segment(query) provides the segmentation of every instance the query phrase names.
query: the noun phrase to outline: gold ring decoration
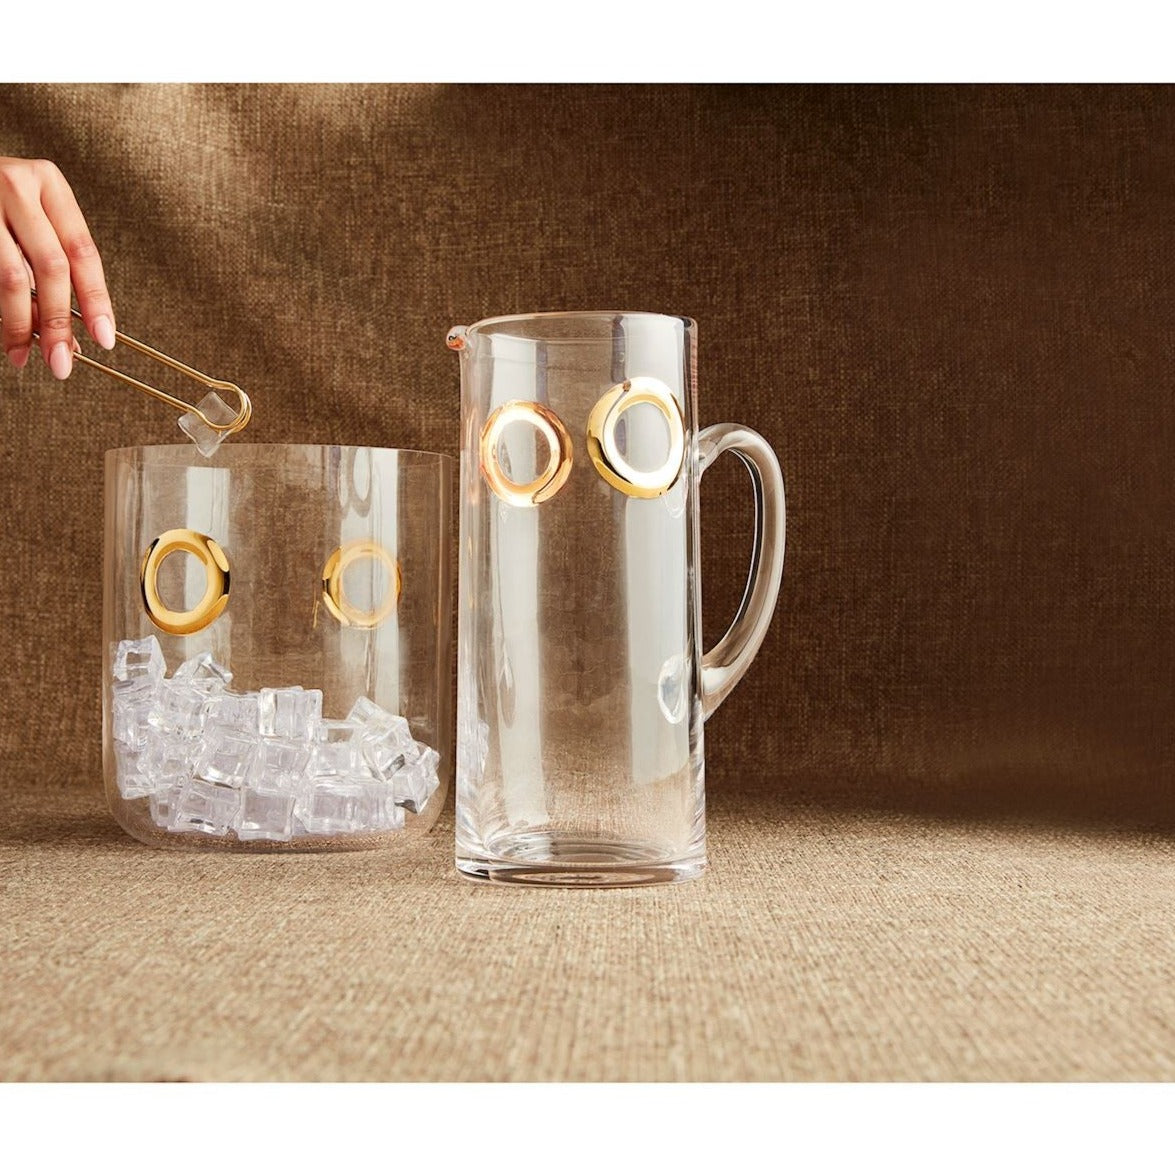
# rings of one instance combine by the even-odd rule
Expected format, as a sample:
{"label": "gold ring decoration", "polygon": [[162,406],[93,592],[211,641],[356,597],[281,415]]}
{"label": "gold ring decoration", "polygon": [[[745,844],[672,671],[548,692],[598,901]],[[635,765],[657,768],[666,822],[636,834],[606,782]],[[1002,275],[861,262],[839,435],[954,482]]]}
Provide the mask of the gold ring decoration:
{"label": "gold ring decoration", "polygon": [[[587,428],[587,447],[590,458],[603,479],[626,495],[647,499],[663,495],[673,486],[681,471],[685,453],[685,429],[681,407],[666,384],[651,377],[637,377],[614,386],[599,399],[590,413]],[[660,410],[668,426],[669,438],[668,454],[661,467],[650,471],[636,470],[620,453],[615,434],[619,420],[626,411],[639,404],[652,404]]]}
{"label": "gold ring decoration", "polygon": [[[563,422],[545,405],[531,401],[510,401],[498,407],[487,420],[481,432],[480,447],[480,463],[482,475],[496,496],[503,501],[516,506],[535,506],[551,498],[562,488],[570,474],[573,458],[571,438]],[[504,429],[514,422],[526,422],[541,434],[547,443],[549,455],[546,467],[538,477],[526,484],[512,481],[502,470],[498,457],[498,446]]]}
{"label": "gold ring decoration", "polygon": [[[322,599],[330,613],[344,626],[372,629],[384,623],[396,608],[402,590],[402,580],[399,564],[384,547],[369,539],[359,539],[343,544],[330,555],[322,571]],[[342,582],[344,572],[353,564],[363,559],[370,559],[383,565],[389,576],[388,588],[379,607],[369,610],[359,609],[346,598]]]}
{"label": "gold ring decoration", "polygon": [[[228,604],[230,579],[229,562],[221,546],[209,536],[184,528],[165,531],[149,545],[142,561],[140,579],[144,607],[153,624],[162,631],[175,635],[184,635],[198,632],[219,617]],[[203,597],[195,607],[187,611],[175,611],[164,604],[158,589],[157,579],[160,566],[167,557],[176,552],[188,553],[200,561],[205,571],[206,585]]]}

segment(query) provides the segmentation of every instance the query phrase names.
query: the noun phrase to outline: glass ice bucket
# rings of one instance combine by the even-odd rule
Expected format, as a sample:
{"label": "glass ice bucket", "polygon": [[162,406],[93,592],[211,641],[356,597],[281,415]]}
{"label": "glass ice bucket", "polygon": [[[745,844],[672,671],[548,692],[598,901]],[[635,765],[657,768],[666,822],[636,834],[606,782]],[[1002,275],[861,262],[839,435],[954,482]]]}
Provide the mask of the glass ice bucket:
{"label": "glass ice bucket", "polygon": [[[459,870],[483,879],[578,885],[621,885],[691,878],[706,865],[703,724],[745,672],[763,640],[776,603],[784,556],[784,487],[776,456],[758,433],[730,423],[698,428],[695,385],[696,328],[691,319],[646,313],[587,312],[494,318],[451,331],[447,342],[461,357],[462,404],[458,680],[457,858]],[[739,454],[750,472],[758,530],[743,603],[725,636],[707,653],[700,646],[698,490],[704,469],[726,450]]]}
{"label": "glass ice bucket", "polygon": [[111,813],[126,831],[150,845],[247,850],[282,850],[379,847],[431,827],[443,804],[453,766],[450,660],[450,458],[431,453],[359,447],[231,444],[206,461],[189,445],[120,449],[106,454],[103,702],[105,787]]}

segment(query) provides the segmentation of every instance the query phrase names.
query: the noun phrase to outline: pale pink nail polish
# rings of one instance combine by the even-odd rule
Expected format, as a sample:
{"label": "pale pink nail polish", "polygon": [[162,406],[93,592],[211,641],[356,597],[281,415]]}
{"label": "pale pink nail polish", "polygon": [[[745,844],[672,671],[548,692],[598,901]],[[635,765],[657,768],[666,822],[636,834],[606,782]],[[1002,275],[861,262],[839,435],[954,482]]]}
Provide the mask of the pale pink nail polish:
{"label": "pale pink nail polish", "polygon": [[64,380],[70,375],[72,368],[72,356],[69,346],[64,342],[58,342],[51,350],[49,358],[49,365],[53,375],[60,380]]}
{"label": "pale pink nail polish", "polygon": [[93,336],[100,346],[107,350],[112,350],[116,343],[114,326],[110,318],[104,315],[95,320],[93,326]]}
{"label": "pale pink nail polish", "polygon": [[10,362],[18,369],[23,369],[27,363],[30,349],[28,345],[13,348],[7,352]]}

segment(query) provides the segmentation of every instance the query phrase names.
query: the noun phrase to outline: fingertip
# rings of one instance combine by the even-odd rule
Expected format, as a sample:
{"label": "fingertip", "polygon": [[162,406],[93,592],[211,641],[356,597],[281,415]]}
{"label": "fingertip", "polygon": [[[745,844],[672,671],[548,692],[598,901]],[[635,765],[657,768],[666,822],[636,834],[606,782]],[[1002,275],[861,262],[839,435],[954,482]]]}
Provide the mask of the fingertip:
{"label": "fingertip", "polygon": [[71,348],[64,342],[58,342],[52,347],[48,359],[51,372],[57,380],[66,380],[70,374],[73,366]]}
{"label": "fingertip", "polygon": [[90,330],[91,335],[97,343],[107,351],[113,350],[116,342],[114,323],[108,315],[102,315],[95,319]]}

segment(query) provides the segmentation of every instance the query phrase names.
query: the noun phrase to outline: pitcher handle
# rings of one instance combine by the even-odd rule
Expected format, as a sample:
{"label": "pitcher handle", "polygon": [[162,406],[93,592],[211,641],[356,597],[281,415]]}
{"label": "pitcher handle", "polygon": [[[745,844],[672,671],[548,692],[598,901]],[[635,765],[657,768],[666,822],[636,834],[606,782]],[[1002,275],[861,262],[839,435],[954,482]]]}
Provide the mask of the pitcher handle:
{"label": "pitcher handle", "polygon": [[697,449],[699,478],[718,456],[731,449],[741,458],[750,473],[756,514],[755,535],[747,584],[735,618],[722,638],[703,656],[700,689],[704,718],[709,718],[746,672],[765,638],[777,600],[784,565],[786,504],[784,483],[778,459],[766,440],[759,433],[738,424],[724,423],[710,426],[698,432]]}

